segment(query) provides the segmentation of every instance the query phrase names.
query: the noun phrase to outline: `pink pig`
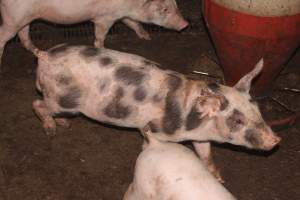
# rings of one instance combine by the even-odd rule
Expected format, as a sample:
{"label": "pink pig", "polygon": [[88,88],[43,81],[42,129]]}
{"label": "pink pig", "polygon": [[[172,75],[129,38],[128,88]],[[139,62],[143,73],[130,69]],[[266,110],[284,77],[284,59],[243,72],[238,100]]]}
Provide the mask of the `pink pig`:
{"label": "pink pig", "polygon": [[109,1],[103,0],[27,0],[1,0],[1,12],[3,24],[0,28],[0,61],[2,56],[4,47],[7,41],[13,37],[14,37],[17,32],[24,47],[32,52],[38,50],[31,42],[29,34],[29,26],[30,22],[36,19],[41,19],[60,24],[72,24],[90,20],[94,22],[95,26],[95,41],[94,45],[97,47],[102,47],[106,35],[110,28],[117,20],[121,20],[130,27],[142,38],[149,39],[149,35],[138,22],[151,23],[177,30],[185,28],[189,23],[183,19],[177,7],[175,0],[111,0]]}

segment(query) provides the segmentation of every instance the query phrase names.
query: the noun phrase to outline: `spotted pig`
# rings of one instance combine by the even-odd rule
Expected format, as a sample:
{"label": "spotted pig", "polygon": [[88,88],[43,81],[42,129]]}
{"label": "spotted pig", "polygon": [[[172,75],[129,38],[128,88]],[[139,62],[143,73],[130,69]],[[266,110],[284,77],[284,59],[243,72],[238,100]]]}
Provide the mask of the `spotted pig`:
{"label": "spotted pig", "polygon": [[203,200],[235,200],[232,194],[220,183],[218,181],[206,168],[204,163],[188,148],[180,144],[160,141],[153,137],[149,134],[145,133],[145,137],[148,141],[144,146],[143,150],[138,156],[135,167],[133,180],[123,198],[123,200]]}
{"label": "spotted pig", "polygon": [[95,37],[96,39],[94,44],[97,48],[102,46],[106,35],[111,26],[118,20],[122,20],[127,25],[135,31],[140,38],[150,39],[149,35],[138,22],[151,23],[180,31],[189,24],[182,17],[177,7],[175,0],[94,0],[25,0],[1,0],[0,6],[1,10],[2,24],[0,27],[0,61],[2,56],[4,46],[8,40],[12,38],[17,32],[24,47],[33,52],[38,50],[34,45],[30,39],[29,32],[29,24],[34,20],[41,19],[60,24],[72,24],[90,20],[95,23]]}
{"label": "spotted pig", "polygon": [[211,159],[210,146],[209,141],[225,142],[257,149],[270,150],[281,140],[272,131],[270,127],[265,123],[257,106],[249,94],[251,81],[261,70],[263,66],[262,59],[255,68],[241,79],[234,87],[230,87],[213,83],[208,85],[204,82],[187,79],[184,75],[173,71],[160,69],[157,64],[139,56],[107,49],[102,49],[86,46],[77,46],[59,45],[45,52],[40,52],[36,54],[38,58],[37,81],[37,88],[43,93],[43,100],[34,101],[33,108],[42,121],[46,134],[54,134],[56,130],[56,123],[66,125],[65,115],[81,113],[95,120],[119,126],[136,128],[141,129],[147,125],[149,125],[153,133],[158,140],[177,142],[188,140],[193,141],[195,148],[199,155],[208,166],[210,170],[218,175]]}

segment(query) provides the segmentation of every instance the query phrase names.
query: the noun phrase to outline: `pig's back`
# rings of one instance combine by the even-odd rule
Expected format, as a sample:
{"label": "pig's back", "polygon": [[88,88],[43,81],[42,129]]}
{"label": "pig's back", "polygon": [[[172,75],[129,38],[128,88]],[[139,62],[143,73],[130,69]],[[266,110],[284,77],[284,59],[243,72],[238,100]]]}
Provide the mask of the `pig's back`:
{"label": "pig's back", "polygon": [[[71,46],[61,45],[49,50],[47,59],[40,58],[38,73],[47,79],[45,85],[51,85],[56,84],[57,91],[61,90],[57,84],[52,82],[59,76],[69,77],[76,86],[78,86],[83,93],[83,97],[81,103],[80,112],[94,119],[107,122],[121,126],[141,128],[149,122],[154,117],[161,117],[162,113],[162,109],[167,91],[165,87],[166,76],[165,72],[156,67],[156,64],[137,55],[129,54],[107,49],[98,49],[93,47],[81,46]],[[116,98],[122,103],[122,107],[116,104]]]}
{"label": "pig's back", "polygon": [[[142,57],[137,55],[131,54],[103,48],[99,49],[88,46],[66,46],[62,45],[48,51],[49,58],[45,63],[42,59],[40,66],[44,63],[48,71],[51,70],[56,71],[63,71],[78,80],[83,87],[88,87],[85,89],[96,87],[98,88],[99,81],[110,78],[111,86],[121,86],[129,90],[130,88],[143,87],[150,93],[155,92],[164,92],[166,84],[165,84],[167,77],[166,71],[159,69],[157,64]],[[47,67],[47,65],[51,65],[51,67]]]}
{"label": "pig's back", "polygon": [[158,198],[156,199],[165,200],[169,199],[180,200],[234,200],[235,198],[210,174],[202,163],[192,151],[183,146],[178,144],[163,143],[157,146],[148,148],[139,156],[136,167],[136,176],[135,178],[137,187],[143,187],[142,190],[147,191],[146,194],[156,194]]}
{"label": "pig's back", "polygon": [[166,78],[165,72],[157,67],[157,64],[142,57],[132,54],[125,53],[103,48],[99,49],[89,46],[70,46],[62,44],[48,50],[48,59],[39,59],[39,67],[44,69],[50,74],[56,74],[63,71],[64,73],[72,76],[80,81],[83,86],[92,87],[94,81],[98,82],[100,79],[109,78],[117,84],[125,86],[135,86],[146,85],[148,90],[156,90],[162,88],[164,82]]}
{"label": "pig's back", "polygon": [[14,21],[22,24],[22,22],[27,23],[34,19],[40,18],[49,21],[62,24],[78,23],[79,22],[96,18],[100,16],[111,14],[117,7],[121,1],[113,0],[108,3],[104,0],[84,0],[86,1],[78,0],[25,0],[2,0],[3,8],[9,12],[9,13],[13,13]]}

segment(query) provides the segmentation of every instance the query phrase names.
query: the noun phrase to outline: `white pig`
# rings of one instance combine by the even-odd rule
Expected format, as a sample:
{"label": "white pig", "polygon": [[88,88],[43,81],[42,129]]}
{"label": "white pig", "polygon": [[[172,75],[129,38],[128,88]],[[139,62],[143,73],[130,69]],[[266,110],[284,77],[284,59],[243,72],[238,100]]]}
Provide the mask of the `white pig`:
{"label": "white pig", "polygon": [[0,61],[2,56],[4,47],[7,41],[13,37],[14,37],[17,32],[21,41],[25,48],[33,52],[38,50],[37,49],[30,40],[29,31],[29,26],[30,22],[36,19],[41,19],[60,24],[72,24],[90,20],[94,22],[95,26],[95,41],[94,45],[97,47],[102,47],[106,35],[111,26],[118,20],[121,20],[135,31],[141,38],[149,39],[148,33],[143,30],[142,26],[138,24],[138,21],[147,23],[151,23],[173,29],[180,30],[186,27],[188,24],[182,17],[177,7],[175,0],[95,0],[1,0],[1,6],[2,24],[0,28]]}
{"label": "white pig", "polygon": [[159,141],[146,132],[144,134],[147,141],[144,146],[143,150],[139,155],[136,162],[133,181],[124,196],[123,200],[236,200],[233,196],[207,169],[202,161],[188,148],[180,144]]}

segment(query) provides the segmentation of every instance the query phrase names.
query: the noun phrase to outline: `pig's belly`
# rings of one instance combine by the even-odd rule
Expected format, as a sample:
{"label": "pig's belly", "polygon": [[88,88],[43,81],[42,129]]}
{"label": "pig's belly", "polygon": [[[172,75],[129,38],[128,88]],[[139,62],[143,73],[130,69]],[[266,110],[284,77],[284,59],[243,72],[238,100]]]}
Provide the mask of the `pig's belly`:
{"label": "pig's belly", "polygon": [[148,123],[154,119],[160,119],[161,115],[156,108],[149,109],[152,111],[147,110],[142,107],[133,107],[130,114],[128,114],[125,118],[124,115],[120,114],[121,110],[116,110],[116,115],[114,116],[107,116],[104,111],[105,107],[99,106],[98,105],[97,109],[93,108],[88,108],[81,112],[88,117],[100,122],[114,125],[122,127],[137,128],[142,128],[148,124]]}
{"label": "pig's belly", "polygon": [[88,15],[73,16],[62,14],[64,13],[48,13],[40,18],[46,21],[47,21],[59,24],[72,24],[79,23],[85,21],[91,20],[91,17]]}
{"label": "pig's belly", "polygon": [[109,118],[109,117],[103,115],[93,116],[86,116],[90,117],[95,120],[101,122],[105,124],[109,124],[122,127],[135,128],[142,128],[147,125],[150,120],[146,120],[141,118],[142,119],[136,120],[131,117],[129,117],[126,119]]}
{"label": "pig's belly", "polygon": [[[89,20],[91,20],[95,14],[94,12],[95,12],[93,8],[89,8],[88,5],[83,5],[85,4],[79,5],[52,5],[48,5],[46,4],[38,8],[39,18],[43,19],[44,20],[49,21],[60,24],[72,24],[81,22]],[[64,2],[66,3],[71,4],[68,2]]]}

